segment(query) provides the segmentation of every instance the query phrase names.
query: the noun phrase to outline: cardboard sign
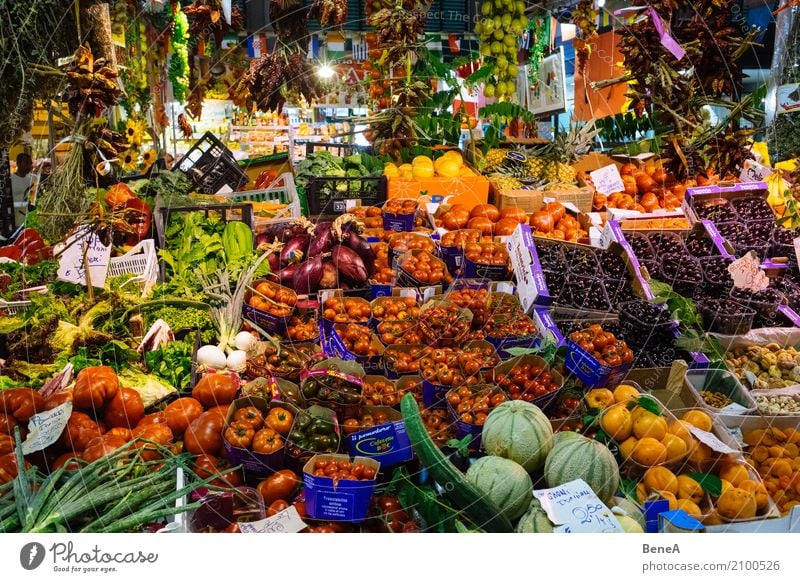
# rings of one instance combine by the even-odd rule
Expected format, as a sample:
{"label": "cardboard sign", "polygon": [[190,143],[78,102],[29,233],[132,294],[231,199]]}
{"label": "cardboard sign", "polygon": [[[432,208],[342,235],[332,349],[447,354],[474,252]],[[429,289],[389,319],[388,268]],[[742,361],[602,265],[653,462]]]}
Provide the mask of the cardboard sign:
{"label": "cardboard sign", "polygon": [[793,244],[795,255],[796,261],[797,259],[799,266],[800,264],[800,237],[796,237],[798,238],[793,239]]}
{"label": "cardboard sign", "polygon": [[110,263],[111,247],[103,245],[96,233],[89,233],[88,228],[83,227],[65,241],[66,249],[60,254],[57,275],[60,280],[81,285],[87,285],[86,272],[87,264],[92,287],[104,287]]}
{"label": "cardboard sign", "polygon": [[720,453],[729,454],[739,453],[740,451],[733,449],[720,440],[713,434],[702,430],[693,426],[689,427],[691,433],[700,441],[705,444],[713,450]]}
{"label": "cardboard sign", "polygon": [[753,160],[746,160],[744,163],[744,167],[741,172],[739,177],[742,182],[755,182],[762,181],[773,174],[772,168],[763,165]]}
{"label": "cardboard sign", "polygon": [[306,528],[307,524],[303,522],[294,505],[272,516],[265,519],[253,522],[239,522],[238,524],[242,533],[296,533]]}
{"label": "cardboard sign", "polygon": [[578,479],[553,488],[533,491],[534,497],[539,500],[549,519],[557,526],[554,531],[560,533],[623,533],[623,529],[611,510],[604,504],[583,480]]}
{"label": "cardboard sign", "polygon": [[609,195],[616,192],[622,192],[626,189],[616,165],[612,164],[590,172],[590,176],[597,192],[605,195]]}
{"label": "cardboard sign", "polygon": [[23,454],[27,455],[44,449],[57,441],[63,432],[71,415],[73,406],[70,400],[50,410],[36,414],[30,418],[28,425],[29,432],[26,439],[22,445]]}
{"label": "cardboard sign", "polygon": [[728,266],[728,270],[731,275],[735,287],[755,291],[760,291],[766,289],[769,284],[769,280],[760,267],[760,262],[752,251],[740,258],[734,261]]}

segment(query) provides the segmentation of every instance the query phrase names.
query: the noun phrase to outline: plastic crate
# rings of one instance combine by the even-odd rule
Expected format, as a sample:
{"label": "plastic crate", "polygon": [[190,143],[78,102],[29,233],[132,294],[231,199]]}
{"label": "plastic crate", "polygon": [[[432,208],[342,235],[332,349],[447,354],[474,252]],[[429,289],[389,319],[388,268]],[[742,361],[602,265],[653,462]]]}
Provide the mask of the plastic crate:
{"label": "plastic crate", "polygon": [[310,215],[315,216],[340,215],[346,213],[353,205],[371,206],[382,205],[387,199],[387,181],[385,175],[376,177],[354,177],[350,178],[328,177],[315,177],[310,179],[306,191],[308,206]]}
{"label": "plastic crate", "polygon": [[204,212],[207,217],[213,213],[218,213],[223,222],[228,222],[233,220],[237,220],[246,223],[252,230],[253,226],[253,208],[251,204],[243,203],[233,203],[229,204],[215,204],[190,206],[158,207],[155,215],[157,242],[160,249],[165,247],[166,226],[169,222],[171,215],[177,213],[200,212]]}
{"label": "plastic crate", "polygon": [[143,296],[147,294],[158,281],[159,269],[154,239],[146,239],[140,242],[129,251],[120,257],[114,257],[110,259],[108,275],[112,277],[128,274],[135,275],[126,285],[135,281],[139,286]]}
{"label": "plastic crate", "polygon": [[286,204],[287,208],[279,212],[273,217],[269,219],[254,217],[254,226],[257,231],[259,224],[263,224],[265,220],[272,220],[284,218],[297,218],[302,214],[300,201],[292,173],[287,172],[277,177],[274,182],[264,189],[252,190],[222,194],[222,196],[236,203],[259,202],[273,202]]}
{"label": "plastic crate", "polygon": [[226,185],[235,192],[249,181],[246,173],[240,168],[231,151],[210,132],[206,132],[192,147],[183,158],[179,161],[178,168],[181,172],[185,173],[200,191],[207,194],[215,194]]}

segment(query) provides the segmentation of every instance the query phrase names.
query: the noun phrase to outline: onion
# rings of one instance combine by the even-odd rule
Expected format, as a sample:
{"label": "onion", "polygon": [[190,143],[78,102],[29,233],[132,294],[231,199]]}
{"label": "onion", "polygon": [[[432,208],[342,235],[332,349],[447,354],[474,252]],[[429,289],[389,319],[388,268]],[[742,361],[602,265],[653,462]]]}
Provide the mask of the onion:
{"label": "onion", "polygon": [[197,364],[203,367],[218,370],[224,369],[227,363],[227,359],[222,349],[214,345],[204,345],[198,349],[196,358]]}
{"label": "onion", "polygon": [[237,334],[234,341],[234,345],[236,346],[237,350],[242,350],[246,352],[250,350],[256,344],[257,340],[253,335],[246,331],[242,331]]}
{"label": "onion", "polygon": [[244,350],[235,350],[228,355],[226,362],[227,368],[234,371],[241,371],[246,368],[247,354]]}

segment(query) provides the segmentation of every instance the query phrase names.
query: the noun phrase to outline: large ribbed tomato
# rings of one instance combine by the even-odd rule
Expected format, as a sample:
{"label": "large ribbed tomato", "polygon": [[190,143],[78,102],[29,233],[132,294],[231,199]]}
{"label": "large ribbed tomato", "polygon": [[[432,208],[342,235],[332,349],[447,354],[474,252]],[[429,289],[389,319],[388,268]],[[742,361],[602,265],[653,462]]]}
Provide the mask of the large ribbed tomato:
{"label": "large ribbed tomato", "polygon": [[223,445],[222,433],[225,423],[225,415],[221,407],[217,407],[204,413],[190,423],[184,435],[184,446],[185,450],[193,454],[205,454],[218,455],[221,453]]}
{"label": "large ribbed tomato", "polygon": [[78,374],[73,392],[73,403],[75,407],[85,410],[99,410],[116,396],[119,389],[118,377],[112,368],[108,366],[93,366],[82,369]]}
{"label": "large ribbed tomato", "polygon": [[104,420],[109,428],[121,427],[134,428],[145,415],[144,406],[140,395],[136,390],[128,388],[121,388],[110,402],[106,404],[104,416]]}

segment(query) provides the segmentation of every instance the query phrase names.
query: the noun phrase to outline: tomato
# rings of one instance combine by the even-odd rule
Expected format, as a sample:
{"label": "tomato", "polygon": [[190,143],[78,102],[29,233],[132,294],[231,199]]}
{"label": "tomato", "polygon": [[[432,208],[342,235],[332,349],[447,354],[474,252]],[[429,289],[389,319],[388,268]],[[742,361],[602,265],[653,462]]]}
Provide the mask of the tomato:
{"label": "tomato", "polygon": [[144,417],[144,406],[141,397],[137,391],[129,388],[120,388],[112,400],[105,406],[104,420],[107,426],[111,428],[118,427],[132,428],[136,426],[140,420]]}
{"label": "tomato", "polygon": [[196,455],[205,453],[206,454],[218,455],[222,450],[222,433],[225,422],[225,413],[217,407],[202,414],[190,423],[184,435],[184,447],[188,452]]}
{"label": "tomato", "polygon": [[237,422],[243,425],[246,425],[255,430],[262,428],[264,421],[264,416],[260,409],[253,406],[249,406],[238,409],[234,414],[233,419]]}
{"label": "tomato", "polygon": [[59,406],[64,403],[72,400],[72,392],[67,390],[63,390],[52,395],[47,398],[44,403],[44,410],[51,410]]}
{"label": "tomato", "polygon": [[83,369],[78,373],[73,391],[73,403],[76,408],[84,410],[99,410],[113,399],[119,391],[119,383],[117,375],[110,366],[92,366]]}
{"label": "tomato", "polygon": [[197,476],[204,480],[218,475],[219,477],[210,481],[209,485],[224,487],[235,487],[240,486],[243,482],[242,474],[240,470],[235,471],[220,475],[231,467],[226,460],[213,455],[202,454],[197,457],[194,462],[194,471]]}
{"label": "tomato", "polygon": [[522,224],[528,222],[528,216],[524,209],[517,207],[507,207],[501,210],[499,216],[499,220],[508,219],[514,219],[518,222]]}
{"label": "tomato", "polygon": [[130,429],[123,427],[114,427],[109,430],[106,434],[114,435],[123,439],[127,442],[128,441],[132,440],[132,432]]}
{"label": "tomato", "polygon": [[270,410],[265,420],[265,424],[283,436],[287,435],[291,429],[294,418],[293,414],[287,409],[280,407],[275,407]]}
{"label": "tomato", "polygon": [[274,430],[270,428],[263,428],[257,432],[253,438],[252,445],[253,452],[265,454],[271,454],[280,450],[283,446],[283,440],[279,434]]}
{"label": "tomato", "polygon": [[277,472],[263,480],[258,484],[257,488],[264,498],[265,503],[269,505],[280,499],[289,499],[293,497],[300,483],[295,472],[285,469]]}
{"label": "tomato", "polygon": [[172,432],[166,424],[159,423],[137,427],[132,432],[133,439],[142,439],[142,442],[137,443],[135,447],[143,449],[142,459],[147,461],[161,458],[161,453],[157,447],[152,443],[166,447],[170,446],[173,442],[173,436]]}
{"label": "tomato", "polygon": [[168,405],[164,410],[164,414],[166,423],[170,428],[174,435],[179,436],[183,435],[191,422],[203,414],[203,405],[197,400],[190,397],[184,397],[176,400]]}
{"label": "tomato", "polygon": [[18,473],[18,469],[16,453],[10,453],[0,456],[0,485],[13,481],[16,477]]}
{"label": "tomato", "polygon": [[15,441],[13,437],[9,435],[4,433],[0,433],[0,455],[6,454],[11,452],[15,450]]}
{"label": "tomato", "polygon": [[0,391],[0,413],[13,416],[18,423],[27,423],[31,416],[44,410],[44,400],[39,393],[29,388],[14,388]]}
{"label": "tomato", "polygon": [[282,499],[278,499],[269,505],[267,509],[267,517],[271,517],[284,510],[288,508],[290,505],[288,502]]}
{"label": "tomato", "polygon": [[98,424],[85,413],[78,411],[73,411],[61,436],[59,441],[62,445],[71,450],[77,452],[83,452],[90,441],[95,438],[101,436],[102,432]]}
{"label": "tomato", "polygon": [[233,421],[224,432],[224,439],[232,446],[238,448],[249,448],[252,442],[255,434],[255,430],[250,425],[245,422],[239,421]]}
{"label": "tomato", "polygon": [[114,452],[121,447],[126,445],[127,441],[118,435],[107,433],[91,440],[87,445],[82,457],[87,463],[91,463]]}
{"label": "tomato", "polygon": [[13,434],[13,428],[19,424],[17,422],[12,415],[0,414],[0,433],[9,435]]}
{"label": "tomato", "polygon": [[80,463],[81,455],[79,454],[68,452],[70,453],[64,453],[55,459],[50,468],[51,472],[55,471],[63,466],[66,471],[73,471],[81,468],[82,463]]}
{"label": "tomato", "polygon": [[213,373],[205,376],[199,381],[192,391],[192,397],[199,401],[206,409],[215,406],[230,404],[234,399],[238,389],[236,384],[229,375],[220,373]]}

